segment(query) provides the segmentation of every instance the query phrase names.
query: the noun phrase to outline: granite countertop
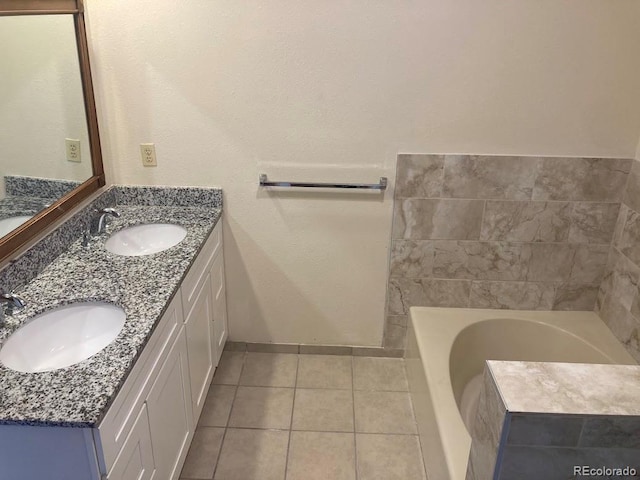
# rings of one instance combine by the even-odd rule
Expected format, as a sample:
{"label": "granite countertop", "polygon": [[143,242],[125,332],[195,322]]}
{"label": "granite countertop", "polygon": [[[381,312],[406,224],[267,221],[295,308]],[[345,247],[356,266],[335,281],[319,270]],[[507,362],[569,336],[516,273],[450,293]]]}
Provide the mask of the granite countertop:
{"label": "granite countertop", "polygon": [[[11,370],[0,364],[0,424],[16,424],[85,427],[93,427],[99,423],[127,376],[207,237],[221,216],[221,208],[216,208],[117,205],[121,218],[109,220],[107,233],[93,238],[85,248],[79,238],[29,283],[14,292],[27,301],[27,307],[6,318],[5,326],[0,329],[0,342],[4,340],[27,320],[37,314],[60,305],[89,300],[109,302],[122,307],[127,315],[124,327],[116,339],[102,351],[71,367],[43,373],[23,373]],[[118,256],[107,251],[104,244],[108,235],[128,226],[142,223],[174,223],[187,228],[187,236],[181,243],[160,253],[137,257]]]}

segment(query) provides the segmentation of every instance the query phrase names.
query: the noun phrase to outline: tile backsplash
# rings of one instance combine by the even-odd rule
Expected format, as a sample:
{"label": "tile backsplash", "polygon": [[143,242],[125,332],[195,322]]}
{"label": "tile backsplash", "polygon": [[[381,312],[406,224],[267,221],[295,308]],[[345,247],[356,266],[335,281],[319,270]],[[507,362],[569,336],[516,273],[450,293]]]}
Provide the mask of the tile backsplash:
{"label": "tile backsplash", "polygon": [[[404,348],[407,318],[410,306],[429,306],[553,310],[593,310],[604,275],[621,204],[633,159],[500,156],[400,154],[397,165],[384,346],[388,348]],[[640,205],[640,184],[637,198]]]}

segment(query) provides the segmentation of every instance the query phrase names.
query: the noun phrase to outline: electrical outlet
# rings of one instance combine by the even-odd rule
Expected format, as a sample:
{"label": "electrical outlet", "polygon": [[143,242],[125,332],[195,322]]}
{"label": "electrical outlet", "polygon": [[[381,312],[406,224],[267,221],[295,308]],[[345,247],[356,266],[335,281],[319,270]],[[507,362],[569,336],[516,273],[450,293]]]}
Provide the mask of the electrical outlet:
{"label": "electrical outlet", "polygon": [[66,157],[67,161],[74,162],[81,162],[80,140],[76,139],[71,139],[67,138],[65,139],[66,153]]}
{"label": "electrical outlet", "polygon": [[157,166],[157,162],[155,150],[155,147],[153,143],[144,143],[140,145],[142,164],[145,166]]}

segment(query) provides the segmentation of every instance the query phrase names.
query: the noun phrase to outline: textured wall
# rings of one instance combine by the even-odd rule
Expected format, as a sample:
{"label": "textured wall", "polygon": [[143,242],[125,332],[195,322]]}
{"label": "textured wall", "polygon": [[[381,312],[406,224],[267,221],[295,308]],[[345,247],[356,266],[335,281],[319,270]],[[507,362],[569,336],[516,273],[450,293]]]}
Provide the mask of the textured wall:
{"label": "textured wall", "polygon": [[623,192],[633,160],[619,159],[445,155],[399,155],[397,168],[385,346],[399,348],[404,345],[408,309],[412,306],[426,306],[555,310],[593,310],[599,286],[602,280]]}
{"label": "textured wall", "polygon": [[635,160],[623,196],[623,201],[617,223],[605,276],[600,289],[596,310],[616,336],[625,346],[631,355],[640,363],[640,202],[640,161]]}
{"label": "textured wall", "polygon": [[[514,2],[499,0],[432,0],[403,2],[272,0],[194,0],[189,3],[165,0],[136,0],[135,9],[145,16],[131,15],[130,0],[86,1],[102,138],[109,182],[122,183],[223,186],[225,198],[225,255],[231,340],[240,341],[380,345],[382,334],[392,209],[391,193],[381,198],[347,194],[267,194],[256,187],[259,172],[275,179],[373,181],[385,174],[393,185],[398,151],[552,155],[634,156],[640,130],[640,56],[636,55],[640,37],[640,3],[636,0],[525,0]],[[159,167],[142,168],[138,143],[155,141]]]}

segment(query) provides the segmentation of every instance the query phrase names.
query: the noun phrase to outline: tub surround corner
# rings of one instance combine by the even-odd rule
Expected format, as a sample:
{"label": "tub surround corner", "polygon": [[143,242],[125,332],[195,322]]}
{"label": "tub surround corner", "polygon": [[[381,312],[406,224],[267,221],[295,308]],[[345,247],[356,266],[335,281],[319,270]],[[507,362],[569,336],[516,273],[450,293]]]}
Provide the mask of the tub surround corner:
{"label": "tub surround corner", "polygon": [[[485,370],[485,389],[482,394],[476,425],[472,432],[472,444],[466,480],[493,479],[500,480],[562,480],[576,475],[574,468],[581,466],[640,471],[640,405],[637,400],[640,396],[640,367],[628,365],[598,365],[554,363],[488,361]],[[486,450],[488,433],[498,429],[504,430],[494,453],[480,460],[490,460],[496,467],[480,475],[476,474],[482,467],[477,454]],[[498,408],[487,409],[495,415],[483,415],[483,404],[490,404],[493,391],[498,392],[505,411],[501,414]],[[637,478],[635,474],[614,474],[612,478]]]}

